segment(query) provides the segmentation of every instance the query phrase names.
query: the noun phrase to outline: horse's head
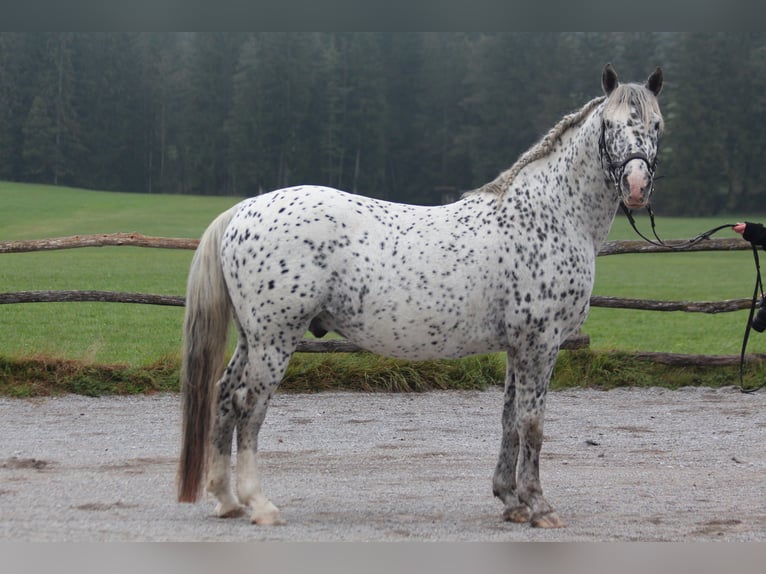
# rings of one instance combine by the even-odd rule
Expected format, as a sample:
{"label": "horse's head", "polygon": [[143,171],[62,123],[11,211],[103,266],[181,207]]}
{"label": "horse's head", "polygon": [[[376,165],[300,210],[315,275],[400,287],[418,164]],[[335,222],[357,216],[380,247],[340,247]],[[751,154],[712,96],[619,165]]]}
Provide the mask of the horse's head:
{"label": "horse's head", "polygon": [[607,97],[603,111],[599,149],[606,174],[617,189],[626,207],[635,209],[647,206],[652,190],[660,136],[663,126],[663,120],[657,100],[663,84],[662,70],[658,68],[649,77],[644,85],[634,84],[619,84],[615,69],[608,63],[602,73],[602,86]]}

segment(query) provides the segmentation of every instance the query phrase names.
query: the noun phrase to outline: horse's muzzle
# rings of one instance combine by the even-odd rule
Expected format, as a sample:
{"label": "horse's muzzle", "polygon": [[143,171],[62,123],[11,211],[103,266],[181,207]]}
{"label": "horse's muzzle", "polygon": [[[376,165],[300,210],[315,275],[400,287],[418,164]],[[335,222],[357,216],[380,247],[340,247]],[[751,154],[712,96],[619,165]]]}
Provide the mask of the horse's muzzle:
{"label": "horse's muzzle", "polygon": [[648,163],[644,157],[634,157],[625,163],[623,167],[623,172],[619,183],[623,201],[628,208],[633,209],[637,209],[645,207],[648,203],[653,189],[653,176]]}

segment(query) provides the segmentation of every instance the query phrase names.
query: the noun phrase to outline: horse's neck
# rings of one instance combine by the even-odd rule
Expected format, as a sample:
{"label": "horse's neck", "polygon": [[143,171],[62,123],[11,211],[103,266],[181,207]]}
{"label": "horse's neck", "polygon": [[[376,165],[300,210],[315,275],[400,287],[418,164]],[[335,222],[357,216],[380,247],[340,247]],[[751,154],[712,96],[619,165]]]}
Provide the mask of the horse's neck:
{"label": "horse's neck", "polygon": [[601,135],[601,119],[602,105],[584,123],[578,135],[583,139],[583,145],[579,147],[579,152],[583,158],[583,165],[587,165],[587,176],[583,176],[581,189],[588,206],[584,215],[584,225],[589,227],[594,239],[594,247],[597,252],[605,240],[613,224],[621,199],[619,193],[606,177],[599,152],[599,139]]}
{"label": "horse's neck", "polygon": [[546,188],[553,204],[559,206],[560,217],[565,219],[569,225],[575,228],[575,235],[592,241],[595,250],[597,251],[606,238],[613,222],[619,203],[617,192],[607,183],[599,155],[599,139],[601,131],[601,111],[603,106],[600,106],[581,124],[563,135],[561,145],[549,156],[548,171],[553,166],[566,166],[560,174],[562,185],[551,185]]}

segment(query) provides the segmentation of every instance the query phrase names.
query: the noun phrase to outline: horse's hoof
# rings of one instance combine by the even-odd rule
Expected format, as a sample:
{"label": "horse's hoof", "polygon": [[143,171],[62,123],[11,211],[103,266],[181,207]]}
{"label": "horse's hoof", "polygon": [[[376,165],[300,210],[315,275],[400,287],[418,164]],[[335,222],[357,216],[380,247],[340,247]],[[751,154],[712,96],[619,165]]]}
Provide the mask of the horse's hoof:
{"label": "horse's hoof", "polygon": [[267,512],[265,513],[255,514],[251,516],[251,523],[261,526],[276,526],[285,525],[286,521],[282,518],[280,512]]}
{"label": "horse's hoof", "polygon": [[215,511],[217,517],[222,518],[234,518],[242,516],[245,512],[245,508],[239,505],[229,505],[225,506],[221,504],[218,504]]}
{"label": "horse's hoof", "polygon": [[532,516],[531,509],[525,505],[521,505],[511,508],[507,508],[503,513],[503,520],[516,523],[524,523],[529,522]]}
{"label": "horse's hoof", "polygon": [[535,516],[531,519],[531,526],[539,528],[562,528],[566,526],[555,511],[551,511],[546,513]]}

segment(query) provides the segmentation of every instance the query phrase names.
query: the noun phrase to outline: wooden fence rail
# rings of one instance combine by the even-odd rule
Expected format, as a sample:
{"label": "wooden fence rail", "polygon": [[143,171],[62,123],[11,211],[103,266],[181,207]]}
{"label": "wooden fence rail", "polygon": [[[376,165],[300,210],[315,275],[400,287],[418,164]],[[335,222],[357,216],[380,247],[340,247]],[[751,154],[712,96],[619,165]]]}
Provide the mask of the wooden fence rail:
{"label": "wooden fence rail", "polygon": [[[55,290],[25,291],[0,293],[0,304],[31,303],[88,302],[132,303],[171,306],[185,306],[185,298],[181,296],[104,291]],[[713,314],[750,308],[751,299],[737,299],[718,301],[666,301],[622,298],[603,296],[591,296],[591,307],[598,307],[659,311],[674,311],[699,312]]]}
{"label": "wooden fence rail", "polygon": [[[17,240],[0,242],[0,253],[13,253],[91,247],[116,246],[132,246],[156,248],[196,249],[199,239],[155,237],[136,233],[115,233],[110,234],[81,235],[37,240]],[[679,253],[695,251],[722,251],[747,250],[751,248],[749,243],[738,238],[726,238],[724,239],[707,239],[682,250],[655,246],[639,240],[618,240],[605,242],[599,252],[599,256],[635,253],[653,253],[666,252]],[[682,246],[686,241],[676,240],[669,240],[665,244],[672,246]]]}
{"label": "wooden fence rail", "polygon": [[14,253],[55,250],[90,247],[119,246],[128,246],[179,249],[197,249],[199,239],[153,237],[135,233],[114,233],[112,234],[78,235],[74,236],[35,240],[21,240],[0,242],[0,253]]}
{"label": "wooden fence rail", "polygon": [[[81,235],[37,240],[0,241],[0,253],[17,253],[91,247],[122,246],[174,249],[197,249],[198,239],[155,237],[134,233],[115,233],[111,234]],[[22,291],[18,292],[0,293],[0,304],[55,302],[102,302],[184,306],[184,297],[180,296],[102,291]],[[591,307],[601,307],[661,311],[673,311],[714,313],[729,312],[749,308],[751,302],[748,298],[719,301],[659,301],[599,296],[591,296]],[[737,238],[708,239],[681,250],[657,246],[635,240],[605,242],[598,256],[636,253],[677,253],[695,251],[730,251],[751,249],[750,243]],[[674,365],[704,364],[709,365],[737,364],[739,356],[680,355],[661,353],[644,352],[636,354],[641,358]],[[317,341],[313,340],[303,340],[299,345],[298,352],[356,352],[364,350],[346,340]],[[588,335],[578,334],[565,341],[561,348],[574,349],[587,347],[589,343]],[[766,360],[766,355],[747,355],[748,360]],[[670,246],[681,246],[685,241],[671,240],[665,243]]]}
{"label": "wooden fence rail", "polygon": [[687,240],[665,240],[666,247],[652,245],[642,240],[622,240],[606,241],[597,255],[601,256],[622,254],[655,253],[683,253],[705,251],[727,251],[750,250],[752,244],[737,237],[731,238],[707,239],[690,246],[678,249],[686,244]]}

